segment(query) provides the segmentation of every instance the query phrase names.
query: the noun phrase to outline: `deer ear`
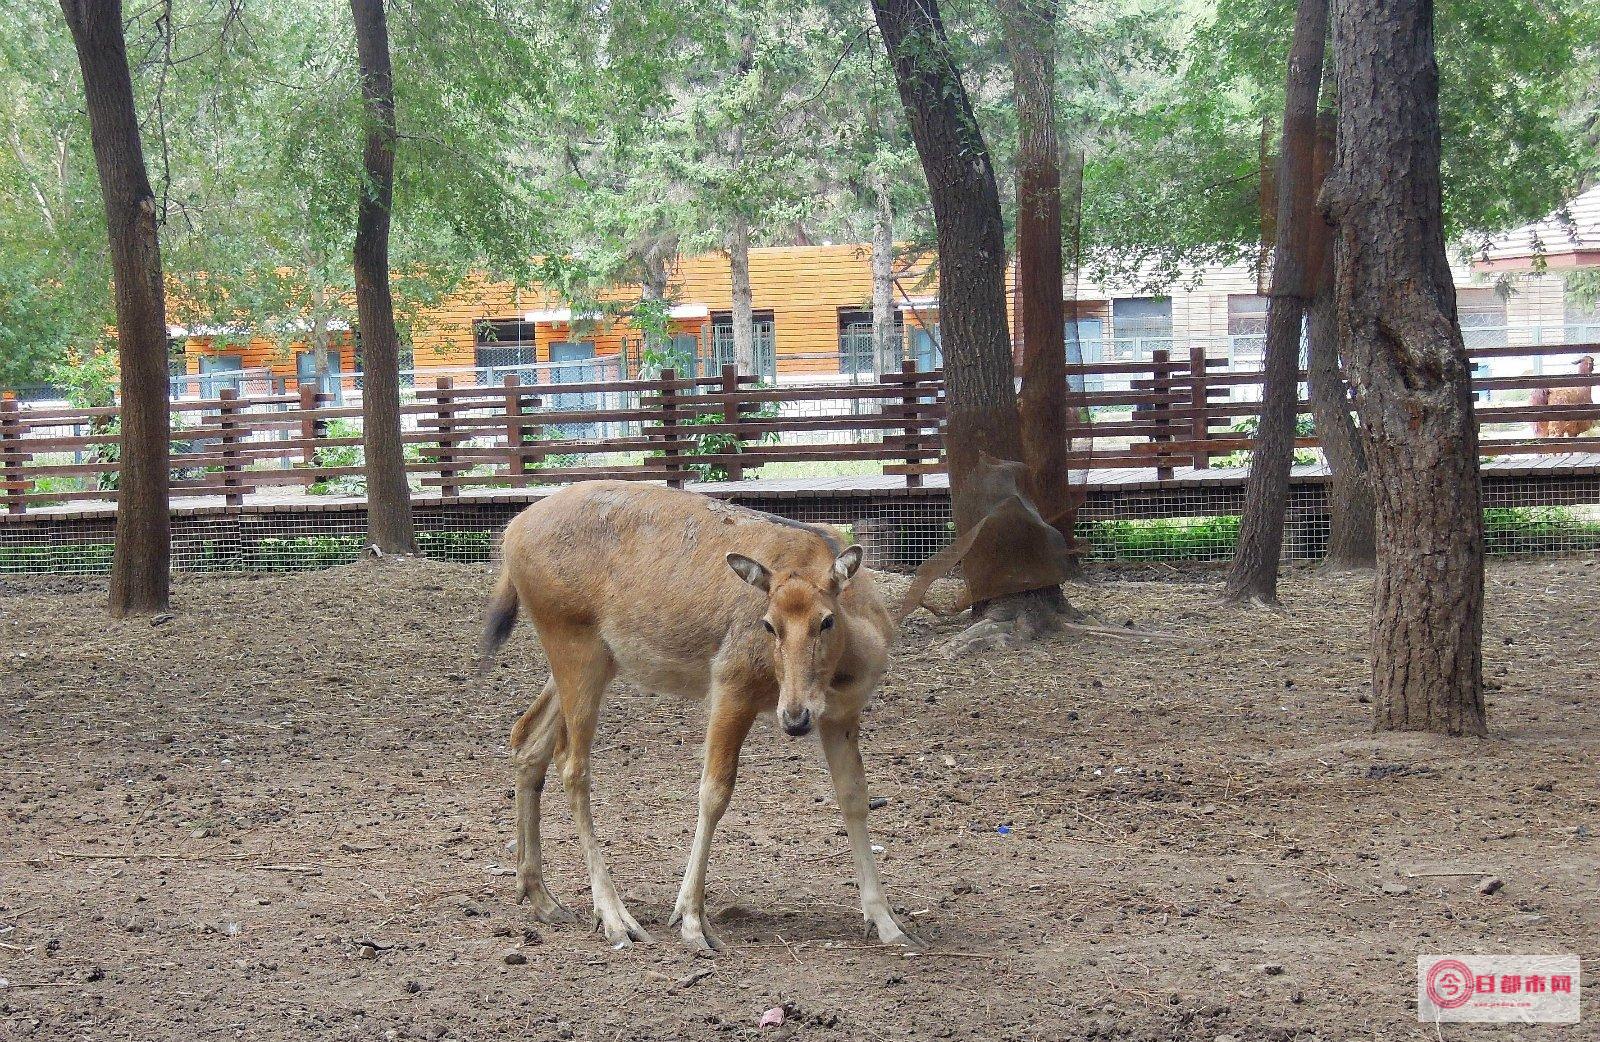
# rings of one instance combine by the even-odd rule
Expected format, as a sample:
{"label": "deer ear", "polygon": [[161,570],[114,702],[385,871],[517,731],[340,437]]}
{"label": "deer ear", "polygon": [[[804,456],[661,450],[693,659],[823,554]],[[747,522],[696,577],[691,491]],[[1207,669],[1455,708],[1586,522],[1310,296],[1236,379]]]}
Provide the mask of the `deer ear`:
{"label": "deer ear", "polygon": [[729,552],[726,556],[727,562],[734,572],[747,583],[763,591],[770,591],[770,572],[764,565],[743,555]]}
{"label": "deer ear", "polygon": [[848,581],[856,572],[862,563],[863,551],[861,545],[851,545],[839,554],[835,562],[835,573],[840,583]]}

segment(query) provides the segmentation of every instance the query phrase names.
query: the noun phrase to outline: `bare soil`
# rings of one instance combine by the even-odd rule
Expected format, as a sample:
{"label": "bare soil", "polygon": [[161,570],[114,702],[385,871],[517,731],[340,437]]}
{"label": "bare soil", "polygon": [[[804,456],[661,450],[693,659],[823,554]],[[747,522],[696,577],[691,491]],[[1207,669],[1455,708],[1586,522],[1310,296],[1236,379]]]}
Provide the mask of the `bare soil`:
{"label": "bare soil", "polygon": [[[871,818],[890,895],[931,948],[916,956],[863,941],[849,857],[817,746],[759,724],[711,861],[710,909],[731,952],[694,959],[666,927],[694,820],[700,710],[634,690],[615,691],[598,739],[595,812],[619,886],[657,943],[613,952],[597,934],[536,924],[513,900],[507,730],[544,677],[533,631],[522,627],[487,681],[475,678],[470,657],[490,579],[481,567],[386,562],[311,574],[182,578],[169,621],[107,622],[98,590],[62,580],[6,581],[0,588],[0,1034],[5,1039],[656,1039],[741,1037],[848,1039],[1595,1039],[1598,986],[1585,981],[1586,1024],[1571,1028],[1427,1026],[1415,1022],[1415,957],[1429,951],[1600,953],[1600,658],[1595,625],[1600,569],[1589,559],[1493,564],[1488,605],[1489,741],[1371,734],[1367,691],[1367,580],[1291,574],[1283,614],[1219,606],[1216,576],[1103,574],[1069,590],[1073,603],[1103,619],[1203,638],[1163,644],[1076,634],[1032,648],[947,662],[939,650],[961,624],[913,618],[886,686],[869,712],[864,746],[873,794],[888,800]],[[555,786],[547,804],[546,853],[551,889],[572,908],[587,908],[587,887],[565,803]],[[772,1006],[787,1007],[784,1027],[755,1027]]]}

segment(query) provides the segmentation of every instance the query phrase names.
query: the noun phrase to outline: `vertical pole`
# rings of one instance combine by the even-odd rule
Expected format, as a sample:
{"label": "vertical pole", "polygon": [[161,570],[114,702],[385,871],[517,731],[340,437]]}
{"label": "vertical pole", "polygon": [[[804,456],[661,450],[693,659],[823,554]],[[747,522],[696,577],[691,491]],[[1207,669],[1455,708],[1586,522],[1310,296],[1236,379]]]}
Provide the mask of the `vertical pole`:
{"label": "vertical pole", "polygon": [[[1209,419],[1205,412],[1208,403],[1207,382],[1207,364],[1204,346],[1192,344],[1189,355],[1191,390],[1190,402],[1193,413],[1191,420],[1191,439],[1197,442],[1204,442],[1209,436]],[[1197,470],[1209,469],[1210,454],[1202,448],[1197,448],[1193,453],[1191,464]]]}
{"label": "vertical pole", "polygon": [[507,445],[510,452],[508,459],[508,473],[519,477],[527,472],[527,458],[525,454],[526,434],[527,427],[523,417],[522,399],[519,391],[520,379],[515,373],[505,376],[503,383],[506,390]]}
{"label": "vertical pole", "polygon": [[436,379],[436,388],[440,393],[436,398],[436,421],[438,452],[437,457],[439,470],[442,481],[440,488],[442,498],[450,498],[459,494],[459,488],[452,480],[457,472],[454,466],[452,449],[455,443],[453,414],[454,410],[453,399],[446,393],[453,388],[453,377],[441,376]]}
{"label": "vertical pole", "polygon": [[[904,447],[907,464],[913,466],[922,462],[911,450],[918,446],[921,428],[917,421],[919,399],[915,391],[919,375],[915,360],[906,359],[901,362],[901,403],[904,423]],[[922,474],[909,472],[904,476],[907,488],[921,487],[922,483]]]}
{"label": "vertical pole", "polygon": [[20,418],[18,403],[15,398],[8,397],[0,401],[0,475],[3,475],[4,497],[8,512],[15,514],[25,513],[26,507],[25,493],[27,484],[21,465],[25,457],[22,438],[23,425]]}
{"label": "vertical pole", "polygon": [[[742,419],[742,405],[738,397],[738,379],[736,365],[724,364],[721,368],[721,391],[720,396],[723,406],[722,418],[725,423],[736,426],[732,435],[730,452],[737,454],[743,451],[742,429],[738,427]],[[743,464],[736,460],[728,463],[726,467],[730,480],[736,481],[743,480]]]}
{"label": "vertical pole", "polygon": [[[1156,401],[1153,407],[1152,421],[1158,430],[1152,437],[1152,442],[1163,443],[1170,441],[1170,435],[1165,431],[1170,425],[1170,404],[1167,399],[1171,391],[1170,368],[1170,351],[1166,348],[1157,348],[1152,353],[1153,390]],[[1170,480],[1174,475],[1174,470],[1167,455],[1159,453],[1156,457],[1157,480]]]}
{"label": "vertical pole", "polygon": [[675,369],[667,368],[660,373],[661,388],[659,399],[661,414],[660,424],[665,444],[663,448],[663,459],[668,472],[666,482],[669,487],[682,488],[684,483],[679,457],[681,453],[675,443],[679,437],[676,384],[677,374]]}
{"label": "vertical pole", "polygon": [[225,505],[240,507],[243,503],[243,493],[235,490],[241,483],[242,467],[237,446],[239,438],[238,419],[240,411],[238,403],[239,393],[238,388],[228,387],[219,390],[218,426],[223,459],[222,467]]}
{"label": "vertical pole", "polygon": [[315,462],[315,441],[322,436],[322,426],[315,414],[320,399],[314,384],[302,383],[298,388],[301,417],[300,439],[302,443],[302,464],[307,467],[313,466]]}

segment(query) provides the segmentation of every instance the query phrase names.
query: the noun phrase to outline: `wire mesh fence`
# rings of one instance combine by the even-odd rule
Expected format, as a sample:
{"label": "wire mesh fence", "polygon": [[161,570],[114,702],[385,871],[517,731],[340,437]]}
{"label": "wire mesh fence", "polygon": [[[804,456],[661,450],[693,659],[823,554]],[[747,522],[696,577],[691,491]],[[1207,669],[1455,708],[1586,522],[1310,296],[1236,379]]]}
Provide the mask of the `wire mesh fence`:
{"label": "wire mesh fence", "polygon": [[[1090,492],[1077,521],[1076,533],[1084,561],[1105,565],[1212,563],[1228,560],[1236,548],[1242,484],[1118,491],[1102,488]],[[173,518],[173,568],[179,571],[283,572],[312,570],[350,564],[366,553],[364,507],[356,504],[305,509],[212,510]],[[863,547],[870,568],[909,573],[953,539],[954,531],[947,490],[931,488],[792,492],[752,492],[729,495],[739,503],[795,520],[833,525]],[[1492,555],[1556,554],[1600,551],[1600,476],[1490,480],[1484,486],[1486,550]],[[102,514],[76,517],[36,515],[0,525],[0,573],[100,576],[109,572],[114,547],[114,518]],[[471,563],[492,561],[500,529],[532,498],[527,495],[480,502],[420,503],[416,512],[419,548],[425,558]],[[1291,488],[1283,548],[1286,560],[1316,561],[1326,551],[1329,531],[1328,487],[1323,481],[1299,481]]]}

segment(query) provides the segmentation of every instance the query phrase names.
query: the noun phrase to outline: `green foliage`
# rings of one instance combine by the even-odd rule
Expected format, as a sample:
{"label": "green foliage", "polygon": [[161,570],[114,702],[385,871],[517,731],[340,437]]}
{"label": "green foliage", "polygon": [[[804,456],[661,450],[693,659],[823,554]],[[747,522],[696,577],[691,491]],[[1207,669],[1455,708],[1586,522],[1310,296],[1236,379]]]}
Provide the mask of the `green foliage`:
{"label": "green foliage", "polygon": [[1204,518],[1179,518],[1144,520],[1115,520],[1080,522],[1075,535],[1090,547],[1089,560],[1108,562],[1136,562],[1190,560],[1218,560],[1232,555],[1237,546],[1239,519],[1236,515]]}
{"label": "green foliage", "polygon": [[[1268,125],[1269,156],[1276,151],[1294,1],[1290,0],[1218,0],[1212,13],[1187,38],[1178,75],[1149,82],[1142,93],[1109,117],[1117,145],[1092,155],[1085,174],[1085,227],[1095,272],[1156,290],[1178,281],[1184,264],[1225,263],[1254,257],[1260,229],[1258,198],[1263,121]],[[1443,0],[1436,15],[1446,228],[1453,241],[1472,244],[1481,236],[1548,213],[1572,195],[1584,160],[1569,115],[1581,90],[1594,82],[1600,6],[1590,0]],[[1327,74],[1324,98],[1332,96]]]}
{"label": "green foliage", "polygon": [[1600,522],[1583,518],[1567,507],[1491,507],[1484,510],[1485,548],[1487,553],[1498,554],[1562,551],[1589,551],[1600,549]]}
{"label": "green foliage", "polygon": [[[364,457],[362,446],[358,444],[320,446],[313,451],[312,466],[319,470],[362,466]],[[360,475],[337,475],[318,479],[306,488],[309,495],[361,495],[365,490],[365,478]],[[361,438],[362,434],[360,426],[349,420],[335,419],[327,422],[322,436],[331,439]]]}
{"label": "green foliage", "polygon": [[[693,436],[695,446],[684,453],[687,457],[699,456],[737,454],[742,451],[740,439],[731,432],[707,432]],[[726,465],[718,463],[691,463],[686,466],[702,481],[727,481],[731,475]],[[779,409],[777,402],[763,402],[743,413],[743,419],[768,419],[777,417]],[[726,423],[723,413],[702,413],[683,421],[681,425],[691,427]],[[755,444],[774,443],[779,439],[776,431],[766,431],[753,440]],[[751,444],[751,439],[745,439],[744,444]],[[659,452],[651,456],[661,456]]]}
{"label": "green foliage", "polygon": [[[1247,450],[1240,450],[1224,455],[1212,457],[1212,467],[1235,468],[1250,466],[1253,453]],[[1231,426],[1230,432],[1249,438],[1255,438],[1259,429],[1259,417],[1249,416]],[[1316,434],[1314,419],[1310,414],[1300,414],[1296,416],[1295,435],[1296,439],[1312,437]],[[1293,454],[1293,464],[1308,465],[1317,462],[1318,458],[1314,450],[1296,449]]]}

